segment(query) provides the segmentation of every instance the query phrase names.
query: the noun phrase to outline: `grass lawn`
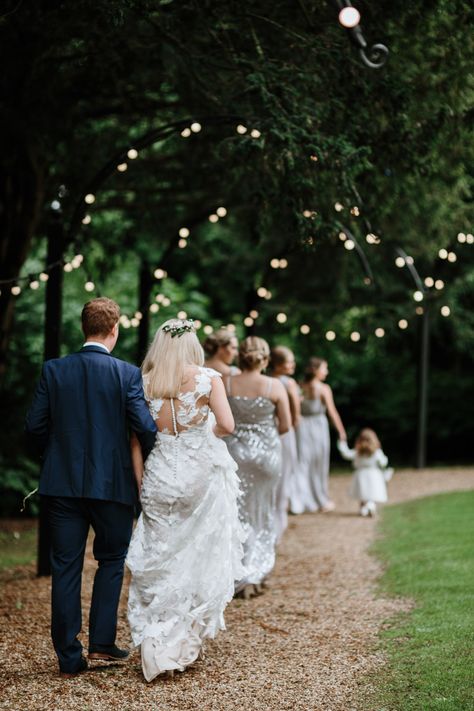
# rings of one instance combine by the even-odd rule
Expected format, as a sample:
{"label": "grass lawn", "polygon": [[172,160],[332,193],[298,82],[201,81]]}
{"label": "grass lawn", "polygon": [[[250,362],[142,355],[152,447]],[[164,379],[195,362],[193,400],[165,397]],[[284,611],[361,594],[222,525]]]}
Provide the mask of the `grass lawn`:
{"label": "grass lawn", "polygon": [[0,526],[0,571],[18,566],[29,564],[34,562],[36,558],[37,535],[36,524],[34,521],[27,524],[20,524],[16,525],[14,521],[3,522]]}
{"label": "grass lawn", "polygon": [[474,707],[474,492],[463,492],[435,496],[386,508],[380,525],[382,537],[375,547],[375,552],[384,562],[386,569],[381,583],[384,591],[392,595],[412,598],[415,602],[414,610],[395,621],[388,631],[383,632],[382,644],[389,657],[389,667],[382,669],[376,683],[376,691],[362,708],[381,711],[472,711]]}

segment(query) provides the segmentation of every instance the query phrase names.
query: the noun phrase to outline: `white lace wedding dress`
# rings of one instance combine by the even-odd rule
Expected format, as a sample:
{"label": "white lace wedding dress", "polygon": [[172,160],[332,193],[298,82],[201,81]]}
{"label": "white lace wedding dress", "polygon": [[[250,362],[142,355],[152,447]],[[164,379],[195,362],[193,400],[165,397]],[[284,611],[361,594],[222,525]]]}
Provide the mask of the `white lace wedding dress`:
{"label": "white lace wedding dress", "polygon": [[[141,495],[142,511],[133,534],[126,562],[132,574],[128,607],[128,617],[134,645],[141,645],[142,668],[147,681],[168,670],[182,670],[196,660],[205,638],[214,637],[219,630],[225,629],[223,612],[234,593],[234,581],[242,578],[245,571],[242,564],[244,532],[238,516],[239,481],[236,472],[237,466],[229,454],[225,443],[213,434],[209,419],[209,400],[212,378],[222,376],[211,368],[196,368],[190,388],[174,400],[150,400],[149,407],[159,429],[155,446],[146,462]],[[167,418],[171,422],[171,433],[164,425]]]}

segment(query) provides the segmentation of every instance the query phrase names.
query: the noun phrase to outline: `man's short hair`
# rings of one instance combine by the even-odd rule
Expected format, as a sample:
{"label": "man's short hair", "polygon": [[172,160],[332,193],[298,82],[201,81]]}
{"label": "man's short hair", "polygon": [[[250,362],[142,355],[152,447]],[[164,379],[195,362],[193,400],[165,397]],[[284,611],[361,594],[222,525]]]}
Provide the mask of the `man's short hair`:
{"label": "man's short hair", "polygon": [[105,337],[110,333],[119,320],[120,316],[120,308],[116,302],[106,297],[100,297],[91,300],[84,305],[81,316],[83,332],[86,338],[97,336]]}

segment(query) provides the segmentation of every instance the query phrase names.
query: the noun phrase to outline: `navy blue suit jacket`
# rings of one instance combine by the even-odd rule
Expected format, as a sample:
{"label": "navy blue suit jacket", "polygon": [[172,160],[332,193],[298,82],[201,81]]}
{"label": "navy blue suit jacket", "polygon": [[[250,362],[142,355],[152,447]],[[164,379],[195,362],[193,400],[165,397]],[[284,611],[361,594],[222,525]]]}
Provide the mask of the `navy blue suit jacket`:
{"label": "navy blue suit jacket", "polygon": [[26,420],[26,431],[36,442],[43,454],[43,462],[38,493],[51,496],[91,498],[133,504],[136,500],[136,486],[132,468],[128,434],[130,426],[136,433],[142,446],[144,457],[148,455],[155,442],[156,426],[150,414],[144,397],[140,369],[113,357],[99,346],[85,346],[77,353],[45,362],[37,389]]}

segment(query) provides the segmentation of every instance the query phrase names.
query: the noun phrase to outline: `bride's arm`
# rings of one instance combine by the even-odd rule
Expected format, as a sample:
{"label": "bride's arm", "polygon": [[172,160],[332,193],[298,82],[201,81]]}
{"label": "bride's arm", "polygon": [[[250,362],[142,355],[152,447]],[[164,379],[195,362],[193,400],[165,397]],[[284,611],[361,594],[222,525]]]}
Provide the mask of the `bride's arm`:
{"label": "bride's arm", "polygon": [[212,377],[212,387],[209,399],[209,405],[216,419],[216,424],[214,427],[214,435],[223,437],[230,434],[234,431],[235,425],[232,413],[221,377]]}
{"label": "bride's arm", "polygon": [[140,443],[136,434],[132,431],[130,440],[131,454],[132,464],[137,484],[138,491],[140,494],[141,489],[143,474],[144,464],[142,452]]}

